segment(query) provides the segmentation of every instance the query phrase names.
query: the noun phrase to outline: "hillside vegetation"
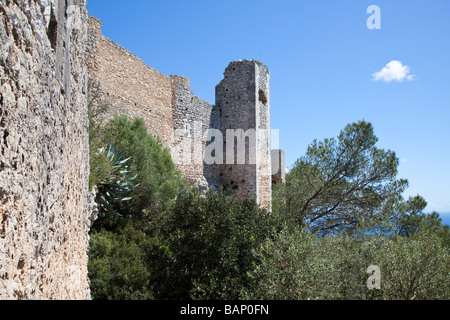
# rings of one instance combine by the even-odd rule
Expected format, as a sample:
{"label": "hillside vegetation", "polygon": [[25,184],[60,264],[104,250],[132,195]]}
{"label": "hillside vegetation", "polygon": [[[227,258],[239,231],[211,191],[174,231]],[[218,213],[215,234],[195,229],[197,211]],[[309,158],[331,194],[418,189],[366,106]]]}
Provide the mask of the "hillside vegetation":
{"label": "hillside vegetation", "polygon": [[[259,208],[254,200],[233,198],[224,191],[201,194],[186,183],[171,160],[169,151],[150,135],[142,119],[130,120],[120,115],[107,122],[98,122],[96,115],[101,103],[91,104],[91,188],[97,192],[96,200],[100,211],[90,234],[89,271],[92,295],[94,299],[302,299],[446,299],[450,297],[449,266],[450,230],[443,226],[438,214],[425,214],[426,201],[420,195],[404,200],[402,194],[409,182],[397,177],[398,160],[394,151],[376,148],[377,139],[371,124],[363,121],[350,124],[335,138],[312,143],[287,176],[286,184],[277,185],[274,191],[273,213]],[[373,270],[379,270],[380,283],[372,282]]]}

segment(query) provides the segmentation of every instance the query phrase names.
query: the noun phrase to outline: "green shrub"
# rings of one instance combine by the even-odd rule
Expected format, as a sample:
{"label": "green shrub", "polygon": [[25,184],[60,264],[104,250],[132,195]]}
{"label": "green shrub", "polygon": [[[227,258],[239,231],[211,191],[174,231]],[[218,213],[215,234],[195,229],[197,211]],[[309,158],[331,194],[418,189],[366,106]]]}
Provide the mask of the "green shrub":
{"label": "green shrub", "polygon": [[90,286],[92,298],[99,300],[139,300],[152,299],[152,287],[149,281],[151,269],[148,263],[149,259],[148,256],[150,251],[153,246],[151,238],[129,221],[125,225],[112,231],[102,230],[91,234],[89,256],[88,271],[91,284]]}
{"label": "green shrub", "polygon": [[151,299],[153,290],[150,281],[153,265],[150,263],[154,248],[158,246],[153,234],[157,232],[152,221],[157,221],[167,208],[171,206],[180,188],[186,185],[172,162],[169,151],[149,134],[143,120],[139,119],[131,121],[124,117],[117,116],[112,120],[103,124],[92,121],[90,136],[90,184],[91,188],[96,187],[100,213],[99,218],[92,227],[89,254],[89,274],[93,299]]}
{"label": "green shrub", "polygon": [[136,182],[140,185],[133,193],[133,197],[127,209],[129,214],[136,215],[141,215],[144,211],[150,214],[159,212],[172,202],[182,186],[186,185],[185,181],[177,170],[171,158],[169,150],[163,147],[160,141],[153,138],[148,132],[145,123],[142,119],[128,120],[126,116],[116,116],[104,128],[104,135],[102,140],[113,145],[121,150],[131,158],[131,170],[133,175],[137,175]]}
{"label": "green shrub", "polygon": [[[276,239],[267,240],[255,253],[261,264],[252,272],[253,290],[247,293],[246,298],[252,299],[297,300],[317,299],[338,300],[369,300],[374,299],[403,300],[448,299],[450,295],[449,273],[450,269],[449,250],[442,245],[442,239],[430,230],[424,230],[411,237],[403,237],[396,233],[388,224],[385,230],[361,228],[353,234],[341,234],[337,236],[320,237],[313,233],[291,228],[283,230]],[[367,281],[370,275],[366,273],[368,266],[377,265],[381,272],[381,289],[370,290],[367,286]]]}
{"label": "green shrub", "polygon": [[259,263],[252,253],[264,240],[272,235],[279,226],[276,219],[266,211],[259,208],[254,200],[235,198],[222,193],[214,193],[210,192],[205,196],[201,196],[195,191],[186,191],[179,194],[174,205],[165,215],[160,228],[159,260],[155,277],[152,282],[158,290],[157,298],[172,299],[238,299],[250,283],[248,273]]}

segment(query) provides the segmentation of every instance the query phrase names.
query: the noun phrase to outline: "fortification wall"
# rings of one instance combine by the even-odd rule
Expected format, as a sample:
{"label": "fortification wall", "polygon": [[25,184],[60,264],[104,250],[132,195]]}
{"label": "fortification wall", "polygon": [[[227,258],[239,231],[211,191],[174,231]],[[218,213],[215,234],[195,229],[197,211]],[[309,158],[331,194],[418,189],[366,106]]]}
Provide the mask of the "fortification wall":
{"label": "fortification wall", "polygon": [[154,137],[159,137],[165,146],[169,148],[173,145],[173,134],[174,136],[172,103],[173,95],[172,82],[171,78],[150,67],[132,53],[102,35],[101,30],[101,20],[89,16],[89,31],[87,53],[88,60],[87,62],[89,77],[100,82],[105,100],[110,101],[111,107],[105,118],[111,118],[115,113],[126,115],[131,118],[143,118]]}
{"label": "fortification wall", "polygon": [[[270,75],[267,69],[262,63],[248,60],[232,62],[225,71],[223,80],[216,88],[216,106],[192,94],[189,79],[178,75],[166,76],[150,67],[134,55],[101,34],[101,21],[91,16],[89,22],[88,51],[88,67],[89,77],[99,83],[103,92],[103,99],[108,101],[113,105],[105,119],[110,118],[115,112],[126,115],[131,118],[140,117],[144,119],[149,130],[155,137],[159,137],[166,147],[171,151],[172,157],[178,168],[191,184],[204,187],[208,184],[216,188],[223,186],[230,187],[236,196],[252,197],[263,206],[270,209],[271,197],[270,104]],[[208,164],[203,161],[209,144],[208,129],[220,129],[223,146],[222,150],[224,158],[214,164]],[[245,133],[252,131],[253,135],[245,143],[246,163],[238,162],[236,150],[227,152],[227,147],[233,147],[233,141],[227,141],[227,133],[229,129],[241,130]],[[227,155],[235,158],[232,162],[228,161]]]}
{"label": "fortification wall", "polygon": [[86,90],[87,79],[84,54],[87,29],[86,1],[81,0],[16,1],[0,1],[0,243],[0,299],[89,299],[89,283],[87,275],[87,260],[89,221],[88,196],[89,153]]}
{"label": "fortification wall", "polygon": [[178,168],[191,184],[196,185],[203,180],[203,158],[206,141],[206,134],[210,124],[211,113],[213,108],[212,104],[192,94],[190,90],[190,82],[188,78],[176,75],[167,76],[145,64],[142,60],[101,34],[101,21],[93,17],[89,17],[88,58],[87,62],[89,77],[100,84],[104,99],[110,103],[111,107],[104,119],[109,119],[116,113],[133,118],[139,117],[144,119],[150,133],[159,138],[165,146],[171,151],[172,157]]}
{"label": "fortification wall", "polygon": [[[256,179],[256,160],[254,152],[256,151],[256,134],[245,139],[245,164],[238,163],[237,152],[239,147],[235,138],[227,134],[227,130],[242,130],[247,133],[249,129],[256,129],[255,96],[255,66],[250,62],[246,62],[239,65],[236,63],[231,63],[226,69],[224,73],[224,78],[219,85],[216,86],[216,105],[221,112],[221,130],[224,136],[224,160],[220,175],[224,180],[224,185],[229,186],[233,191],[236,196],[245,197],[256,197],[257,190]],[[253,156],[253,161],[249,158]]]}
{"label": "fortification wall", "polygon": [[174,143],[172,147],[172,156],[177,165],[177,167],[192,185],[206,184],[206,179],[204,182],[204,163],[205,149],[208,129],[210,128],[214,106],[208,102],[192,94],[190,88],[190,79],[175,75],[171,76],[173,87],[173,99]]}

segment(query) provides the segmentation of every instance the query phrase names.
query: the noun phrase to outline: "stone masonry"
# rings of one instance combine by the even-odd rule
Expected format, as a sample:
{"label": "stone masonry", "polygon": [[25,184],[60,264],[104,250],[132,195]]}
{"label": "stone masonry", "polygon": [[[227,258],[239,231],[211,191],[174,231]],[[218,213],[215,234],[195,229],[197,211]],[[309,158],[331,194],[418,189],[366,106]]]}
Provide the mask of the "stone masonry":
{"label": "stone masonry", "polygon": [[99,81],[104,94],[103,98],[109,102],[111,106],[108,117],[112,117],[116,113],[126,115],[131,118],[142,117],[155,137],[159,137],[167,148],[173,145],[173,115],[172,108],[173,90],[171,78],[148,66],[139,58],[101,34],[101,21],[90,16],[87,53],[87,65],[90,78]]}
{"label": "stone masonry", "polygon": [[[234,194],[241,197],[254,197],[261,206],[271,209],[271,165],[270,142],[270,76],[268,70],[262,63],[254,61],[238,61],[230,63],[225,71],[224,78],[216,88],[216,107],[221,111],[220,122],[220,129],[224,135],[224,141],[225,159],[223,164],[220,168],[220,175],[224,180],[224,184],[232,189]],[[244,152],[238,147],[239,142],[245,145]],[[239,151],[243,154],[239,157]]]}
{"label": "stone masonry", "polygon": [[87,15],[86,0],[0,0],[0,270],[0,299],[90,299],[87,265],[92,198],[88,190],[89,170],[88,112],[87,107],[88,79],[100,84],[103,100],[110,102],[111,108],[105,119],[111,118],[114,113],[124,114],[131,118],[142,117],[150,132],[169,149],[178,168],[191,184],[202,188],[211,187],[215,189],[226,187],[239,197],[252,197],[263,207],[270,209],[273,164],[270,145],[270,75],[266,67],[258,61],[234,61],[225,70],[223,81],[216,87],[216,105],[212,104],[192,94],[189,79],[178,75],[167,76],[148,66],[140,59],[101,34],[101,21]]}
{"label": "stone masonry", "polygon": [[[131,118],[140,117],[144,119],[150,132],[162,142],[169,149],[178,168],[192,185],[215,188],[226,187],[239,197],[252,197],[263,207],[271,209],[272,170],[270,140],[270,75],[268,70],[261,62],[245,60],[232,62],[225,70],[223,81],[216,87],[216,105],[212,104],[192,94],[190,90],[190,79],[177,75],[167,76],[146,65],[143,61],[128,51],[102,35],[100,20],[90,16],[89,21],[87,60],[89,77],[100,85],[104,99],[110,103],[111,107],[105,119],[111,118],[115,113],[124,114]],[[207,134],[216,129],[221,135],[222,158],[212,164],[204,161],[212,149],[207,146],[220,142]],[[253,135],[245,139],[245,160],[239,157],[238,144],[231,134],[237,134],[240,138],[249,134]],[[227,149],[236,146],[235,150]]]}
{"label": "stone masonry", "polygon": [[87,268],[89,233],[88,190],[89,160],[87,105],[86,95],[87,81],[85,54],[85,45],[87,33],[87,16],[85,0],[0,0],[0,210],[0,299],[90,299]]}

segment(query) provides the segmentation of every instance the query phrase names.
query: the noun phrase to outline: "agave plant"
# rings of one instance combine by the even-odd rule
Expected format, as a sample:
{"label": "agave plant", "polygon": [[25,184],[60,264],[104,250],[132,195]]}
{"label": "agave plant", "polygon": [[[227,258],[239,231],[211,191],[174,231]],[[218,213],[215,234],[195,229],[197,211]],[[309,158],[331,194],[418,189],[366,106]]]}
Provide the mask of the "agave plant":
{"label": "agave plant", "polygon": [[122,151],[110,144],[107,151],[105,148],[100,149],[99,153],[104,153],[110,168],[109,174],[100,181],[97,186],[98,192],[97,191],[96,202],[98,203],[99,211],[99,217],[103,217],[115,215],[121,216],[116,209],[118,204],[133,199],[129,194],[140,185],[135,183],[137,175],[131,176],[130,168],[128,164],[131,157],[126,158]]}

